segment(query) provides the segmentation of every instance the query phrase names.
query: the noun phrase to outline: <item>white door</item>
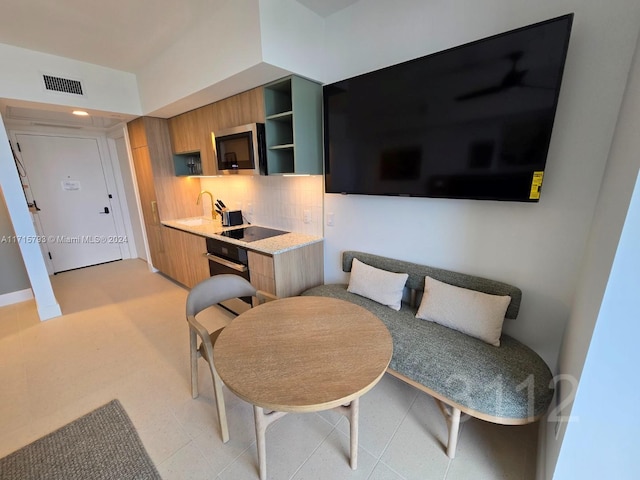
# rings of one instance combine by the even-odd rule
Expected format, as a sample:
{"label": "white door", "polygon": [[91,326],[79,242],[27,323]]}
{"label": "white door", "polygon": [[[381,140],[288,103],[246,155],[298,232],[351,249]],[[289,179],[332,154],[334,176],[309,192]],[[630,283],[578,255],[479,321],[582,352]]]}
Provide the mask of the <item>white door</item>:
{"label": "white door", "polygon": [[115,226],[109,194],[107,188],[97,140],[92,138],[62,137],[33,134],[17,134],[16,137],[27,174],[31,196],[39,209],[38,214],[43,236],[39,241],[45,242],[53,267],[54,273],[121,259],[122,255]]}

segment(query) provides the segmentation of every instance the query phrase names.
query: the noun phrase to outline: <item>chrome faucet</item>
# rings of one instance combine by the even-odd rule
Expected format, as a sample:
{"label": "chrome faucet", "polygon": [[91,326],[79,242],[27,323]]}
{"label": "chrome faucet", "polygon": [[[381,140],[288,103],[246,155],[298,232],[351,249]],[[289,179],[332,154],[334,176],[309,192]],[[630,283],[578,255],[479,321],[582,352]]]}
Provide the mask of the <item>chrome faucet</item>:
{"label": "chrome faucet", "polygon": [[204,190],[199,193],[196,203],[197,205],[200,204],[200,201],[203,194],[205,194],[209,195],[211,202],[211,215],[212,219],[216,219],[217,215],[215,211],[215,207],[214,200],[212,194],[208,191]]}

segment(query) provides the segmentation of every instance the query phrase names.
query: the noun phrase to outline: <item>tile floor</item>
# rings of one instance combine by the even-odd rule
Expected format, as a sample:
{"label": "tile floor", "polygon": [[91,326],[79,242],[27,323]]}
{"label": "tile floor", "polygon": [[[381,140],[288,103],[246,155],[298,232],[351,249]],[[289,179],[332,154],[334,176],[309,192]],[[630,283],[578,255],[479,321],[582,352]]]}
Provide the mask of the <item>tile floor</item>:
{"label": "tile floor", "polygon": [[[210,378],[204,362],[200,369],[200,397],[194,400],[190,396],[187,325],[183,313],[187,291],[160,275],[151,273],[141,260],[127,260],[52,276],[54,290],[65,315],[40,323],[33,300],[0,308],[0,458],[116,397],[122,402],[163,479],[210,479],[229,480],[258,479],[252,407],[226,391],[231,440],[223,445],[219,437]],[[351,479],[388,480],[534,479],[537,426],[505,427],[471,419],[462,424],[457,456],[450,461],[442,450],[447,428],[433,399],[388,375],[361,400],[359,465],[354,472],[348,466],[348,421],[332,412],[288,415],[270,427],[267,433],[267,462],[269,479]],[[229,321],[228,314],[216,310],[201,320],[212,327]]]}

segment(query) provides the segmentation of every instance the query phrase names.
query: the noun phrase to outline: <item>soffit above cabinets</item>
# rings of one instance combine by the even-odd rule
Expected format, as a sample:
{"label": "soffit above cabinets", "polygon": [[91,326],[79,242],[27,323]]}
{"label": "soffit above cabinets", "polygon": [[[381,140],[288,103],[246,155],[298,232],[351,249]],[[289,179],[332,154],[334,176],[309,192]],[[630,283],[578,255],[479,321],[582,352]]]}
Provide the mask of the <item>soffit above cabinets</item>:
{"label": "soffit above cabinets", "polygon": [[[226,7],[227,0],[139,0],[124,2],[88,2],[84,0],[1,0],[0,5],[0,44],[6,44],[104,66],[127,72],[136,72],[152,58],[174,45],[203,19],[215,17],[217,12]],[[321,17],[326,17],[353,4],[359,0],[296,0]],[[257,0],[254,6],[246,2],[238,2],[238,10],[259,9]]]}
{"label": "soffit above cabinets", "polygon": [[58,127],[78,129],[107,130],[130,120],[135,117],[129,115],[125,115],[106,112],[92,112],[87,116],[78,116],[71,113],[72,108],[57,109],[33,108],[29,107],[3,104],[0,100],[0,112],[5,123],[15,123],[47,127]]}
{"label": "soffit above cabinets", "polygon": [[360,0],[296,0],[301,4],[313,11],[321,17],[327,17],[349,6],[358,2]]}
{"label": "soffit above cabinets", "polygon": [[173,44],[204,16],[214,15],[222,0],[141,0],[118,2],[88,2],[84,0],[2,0],[0,7],[0,43],[6,44],[104,66],[131,73]]}

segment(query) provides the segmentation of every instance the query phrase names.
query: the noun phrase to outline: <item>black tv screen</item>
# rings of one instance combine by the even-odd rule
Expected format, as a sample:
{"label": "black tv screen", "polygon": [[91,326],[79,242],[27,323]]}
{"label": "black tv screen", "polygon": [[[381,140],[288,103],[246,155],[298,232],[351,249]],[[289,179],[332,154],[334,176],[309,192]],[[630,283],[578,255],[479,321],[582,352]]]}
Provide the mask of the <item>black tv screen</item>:
{"label": "black tv screen", "polygon": [[324,86],[323,91],[324,115],[325,183],[327,193],[411,196],[537,202],[539,198],[572,23],[573,13],[518,29]]}

